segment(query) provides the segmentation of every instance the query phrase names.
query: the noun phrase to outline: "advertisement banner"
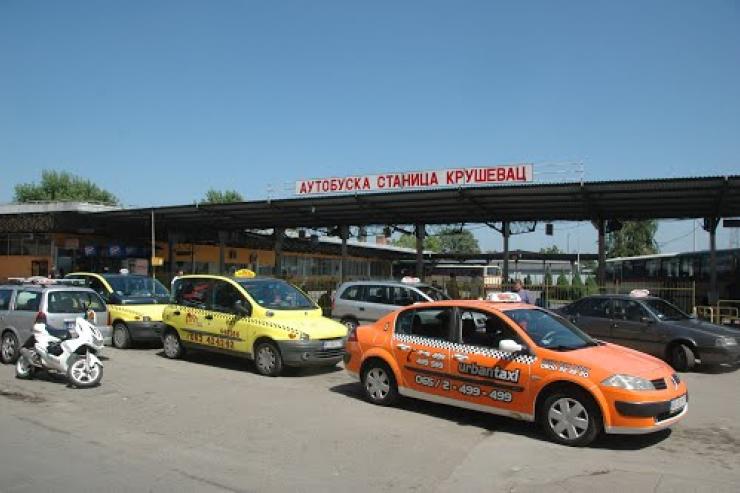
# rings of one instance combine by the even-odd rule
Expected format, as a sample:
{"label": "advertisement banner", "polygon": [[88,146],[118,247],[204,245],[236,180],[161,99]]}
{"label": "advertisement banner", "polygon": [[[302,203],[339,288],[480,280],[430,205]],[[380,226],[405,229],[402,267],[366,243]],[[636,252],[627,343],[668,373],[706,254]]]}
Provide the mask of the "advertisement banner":
{"label": "advertisement banner", "polygon": [[324,178],[295,181],[295,195],[302,196],[324,194],[401,191],[428,188],[449,188],[533,182],[533,164],[518,164],[483,167],[461,168],[454,168],[430,171],[418,171],[344,177]]}

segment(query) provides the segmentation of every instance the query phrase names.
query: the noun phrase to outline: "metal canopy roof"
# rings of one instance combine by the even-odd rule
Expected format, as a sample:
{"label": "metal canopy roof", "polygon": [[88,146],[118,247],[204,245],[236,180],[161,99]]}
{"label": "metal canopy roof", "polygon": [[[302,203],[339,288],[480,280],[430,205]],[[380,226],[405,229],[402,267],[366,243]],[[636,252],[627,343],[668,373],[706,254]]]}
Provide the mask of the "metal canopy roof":
{"label": "metal canopy roof", "polygon": [[176,206],[109,211],[91,214],[109,223],[132,226],[148,222],[153,209],[158,227],[170,230],[241,230],[250,228],[297,227],[330,227],[338,225],[354,225],[480,223],[502,221],[535,221],[615,219],[628,220],[740,216],[740,175],[733,176],[550,184],[536,184],[346,195],[255,201],[221,204]]}

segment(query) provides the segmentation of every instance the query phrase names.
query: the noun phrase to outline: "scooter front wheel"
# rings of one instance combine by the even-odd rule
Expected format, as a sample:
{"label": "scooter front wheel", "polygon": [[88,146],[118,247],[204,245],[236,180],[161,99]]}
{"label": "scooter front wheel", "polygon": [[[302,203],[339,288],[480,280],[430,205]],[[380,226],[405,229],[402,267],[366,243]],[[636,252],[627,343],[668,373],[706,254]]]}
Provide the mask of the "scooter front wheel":
{"label": "scooter front wheel", "polygon": [[78,388],[88,388],[93,387],[99,384],[103,375],[103,370],[102,366],[95,364],[88,366],[87,358],[83,357],[78,357],[71,362],[67,371],[67,377],[70,384]]}
{"label": "scooter front wheel", "polygon": [[20,379],[30,379],[34,376],[36,368],[35,366],[31,364],[25,356],[21,355],[16,362],[16,377]]}

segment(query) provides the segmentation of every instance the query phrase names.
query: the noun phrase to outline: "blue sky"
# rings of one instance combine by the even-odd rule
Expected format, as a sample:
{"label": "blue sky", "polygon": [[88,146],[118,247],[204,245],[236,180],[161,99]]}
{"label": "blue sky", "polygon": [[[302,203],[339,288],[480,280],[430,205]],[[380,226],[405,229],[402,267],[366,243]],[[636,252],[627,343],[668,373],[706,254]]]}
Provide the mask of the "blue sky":
{"label": "blue sky", "polygon": [[[583,162],[588,180],[740,174],[740,3],[732,0],[631,2],[596,1],[526,2],[368,2],[144,1],[108,2],[3,0],[0,4],[0,162],[0,202],[10,201],[15,183],[37,180],[42,169],[64,169],[91,179],[133,205],[188,203],[201,197],[208,188],[235,188],[248,198],[265,198],[270,185],[277,190],[300,178],[522,162]],[[539,232],[514,238],[513,248],[535,248],[550,243],[593,251],[596,237],[590,225],[558,224],[554,240]],[[693,249],[692,222],[661,223],[658,239],[666,250]],[[500,238],[482,228],[476,231],[485,250],[500,248]],[[719,235],[719,247],[728,247],[732,235],[725,229]],[[699,233],[698,248],[706,247],[706,235]]]}

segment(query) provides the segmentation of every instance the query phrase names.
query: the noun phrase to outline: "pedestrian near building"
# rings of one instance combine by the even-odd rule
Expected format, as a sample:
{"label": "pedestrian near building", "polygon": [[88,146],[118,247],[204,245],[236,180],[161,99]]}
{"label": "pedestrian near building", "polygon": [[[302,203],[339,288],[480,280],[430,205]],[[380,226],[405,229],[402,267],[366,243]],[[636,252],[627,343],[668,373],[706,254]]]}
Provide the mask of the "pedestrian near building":
{"label": "pedestrian near building", "polygon": [[450,278],[447,284],[447,295],[452,299],[460,299],[459,285],[458,287],[455,273],[451,273]]}
{"label": "pedestrian near building", "polygon": [[482,276],[477,273],[472,276],[470,287],[470,299],[483,299],[485,294],[484,289],[484,282]]}
{"label": "pedestrian near building", "polygon": [[524,289],[523,284],[521,280],[518,279],[514,281],[513,292],[517,293],[520,297],[523,303],[530,304],[534,304],[534,300],[531,294],[528,290]]}

